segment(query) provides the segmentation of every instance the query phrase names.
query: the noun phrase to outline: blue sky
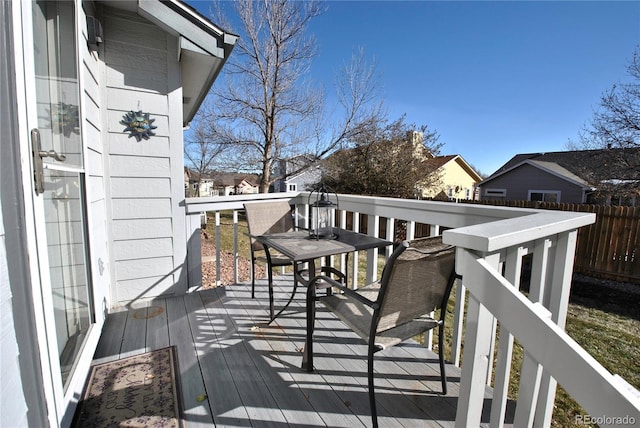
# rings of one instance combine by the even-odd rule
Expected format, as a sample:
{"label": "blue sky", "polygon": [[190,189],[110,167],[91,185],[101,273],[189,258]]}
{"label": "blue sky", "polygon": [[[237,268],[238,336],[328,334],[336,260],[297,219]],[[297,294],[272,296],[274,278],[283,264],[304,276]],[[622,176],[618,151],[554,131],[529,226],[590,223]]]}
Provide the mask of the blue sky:
{"label": "blue sky", "polygon": [[[310,30],[316,37],[319,49],[311,71],[313,79],[320,81],[330,92],[337,71],[359,47],[363,47],[368,58],[374,60],[381,77],[382,93],[392,120],[406,112],[408,123],[425,124],[440,134],[441,155],[459,154],[483,173],[491,174],[517,153],[558,151],[565,150],[568,140],[577,140],[579,131],[589,122],[603,92],[627,77],[626,68],[635,47],[640,44],[640,1],[535,1],[470,2],[454,1],[328,1],[326,12],[311,23]],[[207,16],[210,1],[186,1]]]}

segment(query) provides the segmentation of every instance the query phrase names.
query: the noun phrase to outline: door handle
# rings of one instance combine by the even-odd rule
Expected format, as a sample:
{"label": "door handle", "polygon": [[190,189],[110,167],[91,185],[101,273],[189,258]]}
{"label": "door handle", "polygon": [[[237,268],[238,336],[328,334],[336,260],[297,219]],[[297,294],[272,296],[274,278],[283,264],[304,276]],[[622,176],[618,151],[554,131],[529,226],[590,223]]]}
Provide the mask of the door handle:
{"label": "door handle", "polygon": [[58,154],[56,151],[52,150],[47,151],[39,151],[39,155],[41,158],[50,157],[51,157],[58,161],[63,162],[67,159],[65,155]]}
{"label": "door handle", "polygon": [[58,161],[63,162],[66,160],[66,156],[58,153],[54,150],[45,151],[41,150],[41,142],[39,129],[35,128],[31,130],[31,137],[34,172],[34,184],[36,195],[44,193],[44,165],[43,158],[50,157]]}

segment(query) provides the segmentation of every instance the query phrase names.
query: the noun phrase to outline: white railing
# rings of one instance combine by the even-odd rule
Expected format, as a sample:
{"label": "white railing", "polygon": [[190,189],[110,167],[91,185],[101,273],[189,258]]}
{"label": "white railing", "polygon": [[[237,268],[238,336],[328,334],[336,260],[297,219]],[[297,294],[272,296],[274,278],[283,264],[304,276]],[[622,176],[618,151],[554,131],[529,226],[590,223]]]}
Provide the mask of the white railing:
{"label": "white railing", "polygon": [[[335,222],[342,227],[346,226],[346,211],[353,212],[353,230],[360,231],[357,214],[367,214],[367,233],[374,234],[382,218],[387,222],[387,239],[392,240],[395,221],[407,220],[407,239],[414,238],[415,223],[429,224],[432,234],[439,234],[444,227],[443,240],[457,247],[456,271],[464,277],[456,292],[452,359],[457,366],[463,360],[456,423],[458,427],[479,426],[486,384],[494,387],[491,411],[491,427],[503,426],[514,337],[524,347],[524,353],[514,426],[550,426],[557,381],[577,400],[600,426],[614,426],[631,419],[640,423],[640,400],[633,389],[606,370],[564,332],[577,233],[577,229],[595,221],[595,214],[445,203],[347,195],[339,195],[340,215]],[[219,198],[193,198],[186,201],[187,214],[194,219],[188,226],[194,238],[189,252],[190,284],[197,286],[200,266],[199,212],[214,211],[218,228],[220,210],[232,210],[236,242],[234,250],[237,259],[237,214],[244,202],[278,198],[289,199],[303,222],[308,216],[307,193],[277,193]],[[523,256],[532,254],[530,287],[528,297],[519,291]],[[367,282],[376,278],[378,253],[372,250],[367,253]],[[353,282],[357,284],[357,256],[353,256]],[[466,326],[464,355],[461,355],[464,322]],[[490,382],[496,357],[494,382]],[[496,350],[497,330],[501,333]],[[469,297],[465,312],[465,296]]]}

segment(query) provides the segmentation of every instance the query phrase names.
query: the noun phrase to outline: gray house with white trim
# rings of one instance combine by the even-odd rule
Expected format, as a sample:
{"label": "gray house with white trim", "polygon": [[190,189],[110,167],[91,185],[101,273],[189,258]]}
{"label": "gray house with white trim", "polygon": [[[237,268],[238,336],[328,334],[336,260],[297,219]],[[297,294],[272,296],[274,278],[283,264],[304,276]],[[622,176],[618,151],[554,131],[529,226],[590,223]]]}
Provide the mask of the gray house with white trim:
{"label": "gray house with white trim", "polygon": [[516,155],[489,177],[480,183],[480,199],[485,200],[519,200],[567,203],[610,203],[613,198],[624,198],[633,204],[636,200],[640,186],[640,148],[591,150],[522,154]]}
{"label": "gray house with white trim", "polygon": [[121,306],[158,296],[185,293],[190,286],[187,246],[191,232],[184,209],[183,129],[195,115],[238,39],[178,0],[86,1],[0,1],[0,113],[3,154],[0,172],[0,303],[2,359],[0,365],[0,426],[69,426],[88,373],[106,315]]}

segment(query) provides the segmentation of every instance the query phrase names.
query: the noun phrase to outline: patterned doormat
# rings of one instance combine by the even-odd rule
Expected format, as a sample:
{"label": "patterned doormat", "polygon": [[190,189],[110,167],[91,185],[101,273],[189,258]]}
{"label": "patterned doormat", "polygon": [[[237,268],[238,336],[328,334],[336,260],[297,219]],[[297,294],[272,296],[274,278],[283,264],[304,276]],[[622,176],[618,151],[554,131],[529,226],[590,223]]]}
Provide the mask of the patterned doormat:
{"label": "patterned doormat", "polygon": [[177,379],[178,373],[175,346],[93,366],[90,375],[87,386],[74,421],[74,426],[83,427],[183,427]]}

